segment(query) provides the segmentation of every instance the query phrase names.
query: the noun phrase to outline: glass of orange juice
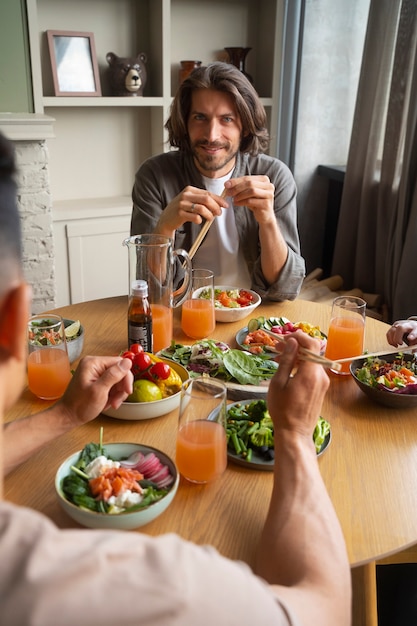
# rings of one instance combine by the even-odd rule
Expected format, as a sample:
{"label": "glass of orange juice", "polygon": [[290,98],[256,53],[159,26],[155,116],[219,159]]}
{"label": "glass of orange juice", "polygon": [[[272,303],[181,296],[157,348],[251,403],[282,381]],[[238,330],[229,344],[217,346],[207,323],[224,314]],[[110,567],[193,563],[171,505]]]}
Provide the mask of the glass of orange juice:
{"label": "glass of orange juice", "polygon": [[152,317],[153,349],[154,354],[170,345],[173,337],[173,308],[160,303],[155,303],[151,305]]}
{"label": "glass of orange juice", "polygon": [[207,483],[220,477],[226,469],[227,463],[226,420],[226,404],[227,390],[224,383],[206,376],[186,380],[182,385],[179,415],[179,423],[176,444],[176,464],[182,476],[189,481],[195,483]]}
{"label": "glass of orange juice", "polygon": [[[214,286],[214,275],[212,271],[205,269],[192,269],[192,284],[189,298],[182,304],[181,325],[182,329],[187,336],[194,339],[203,339],[209,336],[215,330]],[[204,299],[199,295],[204,292]]]}
{"label": "glass of orange juice", "polygon": [[60,398],[66,389],[71,378],[70,364],[67,349],[63,318],[57,315],[33,315],[28,322],[28,349],[27,372],[29,389],[39,398],[47,400],[54,400]]}
{"label": "glass of orange juice", "polygon": [[[364,346],[366,302],[362,298],[351,296],[340,296],[333,301],[332,308],[330,326],[329,326],[325,356],[333,361],[341,358],[354,357],[363,354]],[[349,370],[350,362],[341,364],[343,368],[339,371],[335,370],[330,370],[335,373],[344,375],[349,374]]]}

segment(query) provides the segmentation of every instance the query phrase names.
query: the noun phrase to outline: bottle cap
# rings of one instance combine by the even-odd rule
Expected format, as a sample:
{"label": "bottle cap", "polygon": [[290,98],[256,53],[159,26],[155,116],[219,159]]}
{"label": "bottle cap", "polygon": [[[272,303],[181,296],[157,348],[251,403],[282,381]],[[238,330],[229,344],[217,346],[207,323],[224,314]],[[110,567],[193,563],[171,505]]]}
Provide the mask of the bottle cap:
{"label": "bottle cap", "polygon": [[138,296],[147,297],[148,295],[148,285],[146,281],[144,280],[137,280],[132,282],[132,291],[133,295]]}

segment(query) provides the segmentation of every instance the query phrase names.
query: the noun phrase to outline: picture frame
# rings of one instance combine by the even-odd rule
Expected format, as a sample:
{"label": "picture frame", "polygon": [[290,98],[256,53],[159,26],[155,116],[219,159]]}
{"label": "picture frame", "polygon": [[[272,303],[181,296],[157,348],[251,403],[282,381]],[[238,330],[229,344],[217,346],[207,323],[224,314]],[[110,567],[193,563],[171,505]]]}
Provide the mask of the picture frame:
{"label": "picture frame", "polygon": [[101,89],[95,45],[94,34],[90,32],[67,31],[57,30],[46,30],[52,70],[55,96],[101,96]]}

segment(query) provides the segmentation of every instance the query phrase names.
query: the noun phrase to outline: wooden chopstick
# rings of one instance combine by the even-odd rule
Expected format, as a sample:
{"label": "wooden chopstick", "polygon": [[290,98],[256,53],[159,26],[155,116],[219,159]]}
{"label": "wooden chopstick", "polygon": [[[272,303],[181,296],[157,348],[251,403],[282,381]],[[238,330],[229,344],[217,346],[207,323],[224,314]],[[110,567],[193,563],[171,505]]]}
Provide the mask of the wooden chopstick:
{"label": "wooden chopstick", "polygon": [[[338,370],[339,372],[343,363],[351,362],[357,359],[372,357],[395,355],[399,353],[412,354],[417,351],[417,345],[413,347],[407,346],[403,349],[399,348],[395,350],[389,351],[385,350],[337,359],[333,361],[315,353],[305,348],[301,347],[299,349],[300,358],[303,360],[309,360],[321,364],[325,367]],[[266,333],[278,341],[285,341],[285,336],[274,333],[268,329],[262,328],[262,330]],[[271,346],[266,346],[266,348],[273,352],[278,353],[280,352]]]}
{"label": "wooden chopstick", "polygon": [[203,240],[206,234],[214,221],[214,217],[211,221],[207,220],[201,229],[198,236],[190,249],[188,254],[190,258],[191,259],[192,259],[197,251]]}
{"label": "wooden chopstick", "polygon": [[[188,253],[191,260],[197,251],[202,242],[215,219],[214,217],[211,221],[207,220],[201,229],[196,239],[190,249]],[[226,195],[226,190],[224,189],[221,195],[223,199]]]}
{"label": "wooden chopstick", "polygon": [[371,353],[367,353],[351,357],[342,358],[335,360],[339,363],[343,363],[352,361],[357,359],[361,359],[371,357],[377,357],[382,356],[395,355],[399,353],[412,354],[417,351],[417,346],[412,347],[407,346],[402,350],[400,346],[397,350],[389,351],[385,350],[377,352]]}

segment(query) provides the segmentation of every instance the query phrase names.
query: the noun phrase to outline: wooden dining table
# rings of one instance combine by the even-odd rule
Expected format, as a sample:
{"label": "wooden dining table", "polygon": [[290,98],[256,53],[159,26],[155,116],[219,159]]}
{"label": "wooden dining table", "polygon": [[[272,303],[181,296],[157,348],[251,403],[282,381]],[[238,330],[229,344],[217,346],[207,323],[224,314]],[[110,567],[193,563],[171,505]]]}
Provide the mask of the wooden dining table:
{"label": "wooden dining table", "polygon": [[[352,570],[354,626],[377,626],[375,562],[396,554],[417,542],[417,415],[414,409],[395,410],[373,403],[358,387],[350,376],[330,375],[331,383],[322,408],[322,416],[331,424],[331,443],[317,461],[342,527]],[[194,485],[182,479],[173,503],[160,517],[137,531],[151,535],[172,532],[198,544],[212,544],[225,556],[252,564],[266,515],[272,487],[272,472],[243,467],[230,461],[225,474],[217,481],[204,485]],[[150,420],[128,421],[111,418],[103,415],[55,440],[6,477],[5,496],[9,501],[41,511],[63,529],[78,527],[60,507],[54,488],[54,476],[59,465],[65,458],[91,441],[98,442],[100,426],[104,427],[104,442],[136,442],[159,448],[174,458],[178,413],[174,412]],[[127,297],[116,297],[76,304],[53,310],[67,319],[80,320],[85,330],[84,354],[117,355],[127,347]],[[327,333],[331,308],[327,305],[298,299],[294,301],[262,303],[253,316],[276,317],[283,316],[294,322],[305,321],[318,326]],[[386,337],[387,325],[371,317],[366,317],[365,348],[369,351],[390,350]],[[37,399],[26,387],[17,403],[6,416],[6,422],[45,409],[48,403]],[[212,337],[226,342],[236,348],[236,334],[249,322],[247,318],[241,322],[217,323]],[[178,308],[174,316],[174,337],[177,343],[193,343],[181,331]]]}

